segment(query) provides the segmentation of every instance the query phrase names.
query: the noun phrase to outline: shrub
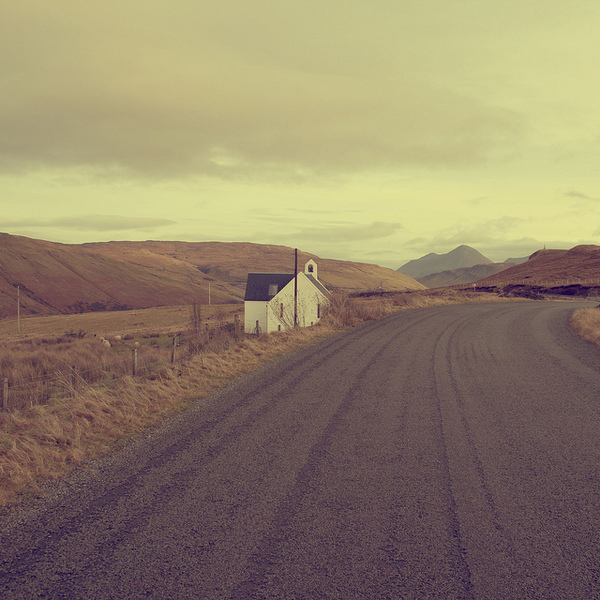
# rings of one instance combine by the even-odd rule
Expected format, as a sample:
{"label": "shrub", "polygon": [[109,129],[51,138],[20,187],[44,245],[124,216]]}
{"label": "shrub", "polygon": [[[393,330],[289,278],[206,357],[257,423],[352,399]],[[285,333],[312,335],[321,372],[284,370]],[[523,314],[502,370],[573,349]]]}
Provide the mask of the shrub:
{"label": "shrub", "polygon": [[324,310],[324,315],[321,321],[322,325],[329,326],[336,328],[343,328],[355,326],[359,323],[384,317],[394,311],[395,305],[391,299],[375,297],[371,298],[354,298],[345,293],[337,292],[331,295],[330,300]]}

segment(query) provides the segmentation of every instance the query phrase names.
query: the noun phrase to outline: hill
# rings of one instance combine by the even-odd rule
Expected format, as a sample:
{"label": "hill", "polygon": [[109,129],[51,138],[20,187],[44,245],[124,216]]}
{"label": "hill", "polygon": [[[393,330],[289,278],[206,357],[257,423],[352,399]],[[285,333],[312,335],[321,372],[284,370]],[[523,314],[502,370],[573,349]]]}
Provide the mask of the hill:
{"label": "hill", "polygon": [[518,282],[549,288],[557,288],[575,284],[580,281],[582,285],[590,287],[597,287],[600,275],[600,246],[592,245],[580,245],[568,250],[540,250],[531,255],[528,261],[511,267],[494,276],[485,278],[477,283],[481,286],[492,285],[499,287]]}
{"label": "hill", "polygon": [[529,279],[551,283],[569,279],[583,279],[598,278],[600,274],[600,246],[592,245],[580,245],[568,250],[560,250],[550,249],[540,250],[531,255],[528,261],[511,267],[492,278],[498,281],[506,281],[522,279]]}
{"label": "hill", "polygon": [[[111,310],[189,304],[193,302],[208,303],[209,285],[212,303],[238,302],[242,301],[247,271],[293,271],[293,249],[277,246],[264,246],[259,244],[160,242],[113,242],[101,244],[67,245],[0,233],[0,318],[16,314],[17,286],[20,286],[21,314],[65,314],[101,310]],[[318,261],[320,278],[330,287],[351,290],[375,289],[398,290],[422,289],[422,285],[410,278],[376,265],[323,259],[306,253],[299,253],[300,266],[310,257]]]}
{"label": "hill", "polygon": [[468,268],[477,265],[494,264],[487,258],[475,249],[465,245],[462,245],[445,254],[430,253],[418,259],[411,260],[396,270],[399,272],[408,275],[414,278],[421,278],[436,273],[462,268]]}
{"label": "hill", "polygon": [[[193,280],[186,279],[181,273],[166,271],[159,274],[139,266],[86,250],[80,246],[60,244],[0,233],[0,317],[16,314],[17,285],[20,287],[21,310],[23,314],[54,314],[84,312],[98,310],[112,310],[134,307],[139,308],[163,305],[184,304],[206,296],[208,276],[198,272]],[[234,300],[235,295],[219,290],[219,301]]]}
{"label": "hill", "polygon": [[506,259],[504,262],[505,263],[520,264],[525,262],[529,259],[529,255],[525,257],[511,258]]}
{"label": "hill", "polygon": [[[147,241],[142,242],[113,242],[85,244],[86,249],[139,266],[143,266],[153,271],[167,269],[193,270],[204,274],[214,281],[228,284],[230,289],[235,289],[243,297],[248,272],[294,272],[294,250],[290,247],[242,242],[189,242]],[[387,268],[372,264],[321,258],[316,255],[298,251],[298,269],[302,268],[310,258],[319,264],[319,278],[328,288],[349,291],[357,291],[381,289],[389,291],[405,291],[424,287],[412,278]]]}
{"label": "hill", "polygon": [[451,286],[471,283],[496,274],[512,266],[510,263],[494,263],[490,264],[481,264],[470,267],[448,270],[439,273],[435,273],[422,277],[416,278],[417,281],[429,288],[434,288]]}

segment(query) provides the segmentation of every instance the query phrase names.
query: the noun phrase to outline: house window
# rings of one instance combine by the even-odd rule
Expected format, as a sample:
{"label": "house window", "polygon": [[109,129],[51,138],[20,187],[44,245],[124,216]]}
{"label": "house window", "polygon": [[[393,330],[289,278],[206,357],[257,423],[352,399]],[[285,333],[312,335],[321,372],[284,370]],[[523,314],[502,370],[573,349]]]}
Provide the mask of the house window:
{"label": "house window", "polygon": [[280,305],[280,318],[283,319],[284,313],[284,305],[282,302]]}
{"label": "house window", "polygon": [[314,266],[311,264],[309,264],[308,267],[308,271],[309,273],[313,273],[314,269]]}
{"label": "house window", "polygon": [[317,304],[317,318],[320,319],[321,315],[321,305],[319,304]]}
{"label": "house window", "polygon": [[268,291],[268,296],[271,297],[275,296],[278,292],[278,284],[269,284]]}

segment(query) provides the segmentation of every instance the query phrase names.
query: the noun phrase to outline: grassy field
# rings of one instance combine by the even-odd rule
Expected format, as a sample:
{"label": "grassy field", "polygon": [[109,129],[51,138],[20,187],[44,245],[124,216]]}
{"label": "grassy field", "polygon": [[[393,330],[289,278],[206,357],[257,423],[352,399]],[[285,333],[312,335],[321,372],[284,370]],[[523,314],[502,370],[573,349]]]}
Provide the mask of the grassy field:
{"label": "grassy field", "polygon": [[[191,306],[170,306],[129,311],[98,312],[69,315],[47,316],[28,316],[20,319],[20,333],[16,317],[0,319],[0,341],[11,341],[32,336],[50,337],[63,335],[68,332],[84,332],[89,338],[93,335],[107,337],[130,334],[140,338],[149,333],[185,330],[189,325]],[[222,320],[232,320],[234,314],[243,314],[243,305],[224,304],[222,305],[204,305],[200,307],[202,319],[208,322],[216,322]]]}
{"label": "grassy field", "polygon": [[[33,352],[28,358],[20,357],[23,364],[30,358],[34,369],[29,375],[35,379],[42,373],[55,375],[59,363],[64,365],[61,392],[49,388],[45,401],[27,403],[19,408],[0,413],[0,506],[14,506],[23,501],[35,501],[41,482],[63,476],[73,468],[121,447],[124,441],[143,432],[149,426],[160,422],[166,415],[183,410],[204,399],[213,391],[227,384],[231,378],[256,368],[265,361],[368,320],[380,318],[397,311],[438,305],[503,300],[493,295],[451,291],[437,294],[403,293],[384,298],[353,299],[344,294],[334,295],[323,319],[317,326],[266,335],[234,337],[227,328],[208,342],[193,336],[190,307],[160,308],[130,312],[98,313],[53,317],[32,317],[23,320],[21,334],[15,333],[16,320],[0,322],[0,338],[4,341],[5,354],[0,356],[0,364],[7,368],[18,349]],[[179,350],[181,356],[174,366],[167,360],[156,360],[153,368],[136,378],[129,376],[126,369],[115,375],[100,368],[97,377],[87,380],[79,375],[84,369],[73,370],[74,354],[82,355],[85,344],[91,345],[92,361],[108,362],[137,340],[157,341],[165,331],[185,331],[188,346]],[[243,307],[232,305],[201,307],[203,323],[222,323],[233,320]],[[131,336],[129,341],[122,340],[108,348],[100,344],[99,337],[113,338]],[[32,354],[44,350],[46,359]],[[72,352],[68,359],[61,352]]]}

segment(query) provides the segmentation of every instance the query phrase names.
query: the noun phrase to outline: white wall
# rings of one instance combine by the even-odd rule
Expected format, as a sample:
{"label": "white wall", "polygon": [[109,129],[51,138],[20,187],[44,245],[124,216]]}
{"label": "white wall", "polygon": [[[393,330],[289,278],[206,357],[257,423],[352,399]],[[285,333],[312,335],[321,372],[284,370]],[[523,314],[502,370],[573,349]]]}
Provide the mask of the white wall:
{"label": "white wall", "polygon": [[[245,301],[245,308],[244,331],[248,333],[256,333],[256,322],[259,321],[260,333],[267,333],[294,328],[294,280],[292,279],[279,293],[268,302],[262,301]],[[322,316],[323,307],[328,301],[327,297],[319,291],[303,272],[299,272],[298,277],[298,325],[304,327],[316,324],[319,319],[319,304]],[[283,315],[281,308],[283,304]]]}
{"label": "white wall", "polygon": [[245,301],[245,310],[244,329],[245,333],[256,333],[256,321],[259,320],[260,333],[266,333],[266,324],[267,302],[261,301]]}
{"label": "white wall", "polygon": [[[303,273],[298,273],[298,326],[305,327],[314,324],[319,321],[319,304],[321,308],[321,314],[327,299]],[[268,303],[267,324],[267,331],[270,332],[292,328],[294,324],[294,281],[292,280]],[[280,310],[283,303],[283,318]]]}

